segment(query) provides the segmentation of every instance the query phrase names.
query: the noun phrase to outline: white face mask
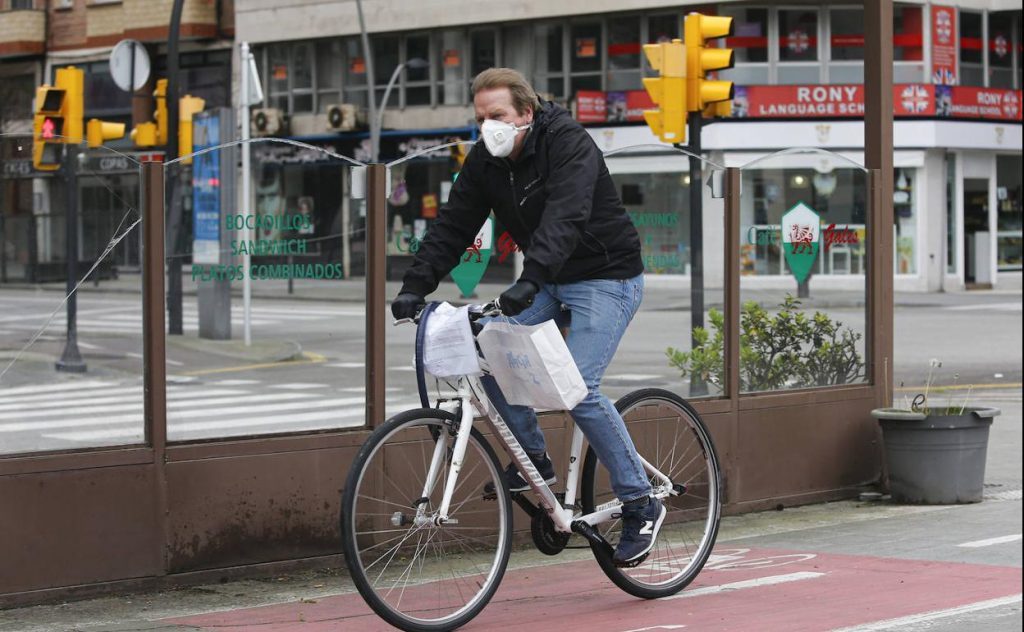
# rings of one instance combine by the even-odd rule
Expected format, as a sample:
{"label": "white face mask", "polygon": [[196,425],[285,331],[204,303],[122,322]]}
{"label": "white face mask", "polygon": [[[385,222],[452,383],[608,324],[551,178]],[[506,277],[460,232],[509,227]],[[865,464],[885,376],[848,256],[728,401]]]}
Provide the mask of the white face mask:
{"label": "white face mask", "polygon": [[486,119],[481,126],[481,131],[485,145],[492,156],[500,158],[507,157],[512,152],[518,132],[532,128],[531,124],[520,126],[514,124],[492,119]]}

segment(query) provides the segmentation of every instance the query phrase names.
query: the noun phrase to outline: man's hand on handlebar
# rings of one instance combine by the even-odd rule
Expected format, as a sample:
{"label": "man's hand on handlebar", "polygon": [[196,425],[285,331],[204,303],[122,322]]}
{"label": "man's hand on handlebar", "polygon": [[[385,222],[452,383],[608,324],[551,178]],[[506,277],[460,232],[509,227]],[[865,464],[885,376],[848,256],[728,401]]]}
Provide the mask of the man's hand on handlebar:
{"label": "man's hand on handlebar", "polygon": [[515,285],[508,289],[500,295],[499,300],[500,308],[503,315],[511,317],[519,314],[532,305],[535,297],[539,289],[531,280],[520,279]]}
{"label": "man's hand on handlebar", "polygon": [[393,316],[396,320],[413,319],[425,305],[425,298],[410,292],[403,292],[398,295],[392,303],[391,308]]}

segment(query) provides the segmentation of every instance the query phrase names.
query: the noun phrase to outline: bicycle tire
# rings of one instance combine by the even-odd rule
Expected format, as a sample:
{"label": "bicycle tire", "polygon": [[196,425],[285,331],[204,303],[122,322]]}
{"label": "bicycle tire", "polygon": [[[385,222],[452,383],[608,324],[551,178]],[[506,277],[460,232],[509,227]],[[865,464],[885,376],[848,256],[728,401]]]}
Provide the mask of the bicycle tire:
{"label": "bicycle tire", "polygon": [[[397,628],[411,632],[436,632],[458,628],[476,617],[494,595],[506,570],[511,549],[512,529],[511,501],[504,476],[494,451],[478,430],[473,427],[449,516],[462,519],[464,525],[493,523],[497,530],[492,551],[483,549],[491,536],[464,533],[482,527],[450,525],[412,525],[403,532],[405,512],[415,515],[417,503],[425,500],[429,507],[442,496],[450,455],[450,447],[435,490],[428,499],[419,498],[436,438],[449,436],[458,418],[445,410],[413,409],[396,415],[372,433],[355,458],[344,488],[340,518],[345,561],[358,592],[378,616]],[[436,583],[438,602],[443,596],[453,599],[463,598],[463,592],[473,591],[466,603],[451,605],[452,612],[424,604]],[[395,571],[381,582],[393,561],[408,553],[417,538],[411,560],[389,589],[385,590]],[[414,468],[409,456],[419,444],[425,476],[419,481],[404,482],[407,471]],[[494,499],[475,502],[475,490],[483,490],[483,481],[473,481],[478,472],[498,486]],[[417,560],[421,580],[426,566],[427,581],[411,581]],[[441,582],[454,582],[458,592],[445,591]],[[383,552],[367,552],[395,541],[399,542]],[[395,603],[393,592],[408,572]],[[495,502],[493,519],[485,504]],[[367,525],[385,527],[377,530],[363,530]],[[409,596],[404,609],[401,602],[408,590]],[[395,451],[392,463],[388,464],[389,451]],[[466,500],[457,495],[465,487]],[[396,509],[405,509],[391,516],[387,513]],[[393,522],[400,513],[402,523]],[[373,567],[390,554],[381,566]],[[380,495],[376,505],[372,494]]]}
{"label": "bicycle tire", "polygon": [[[718,458],[709,432],[697,412],[681,397],[667,390],[650,388],[629,393],[616,402],[616,408],[624,418],[637,417],[643,423],[657,424],[654,454],[648,448],[651,432],[645,434],[645,446],[637,446],[638,452],[677,483],[687,484],[687,491],[678,496],[670,496],[663,500],[669,512],[658,539],[648,558],[634,568],[621,568],[595,550],[595,556],[604,573],[622,590],[637,597],[651,599],[672,595],[686,587],[702,569],[713,549],[721,516],[722,481]],[[588,447],[583,465],[581,498],[584,513],[593,512],[597,506],[615,499],[608,484],[607,471],[600,464],[592,447]],[[619,520],[596,526],[613,547],[616,543]],[[666,455],[662,454],[662,426],[669,430],[674,425],[672,441],[666,441]],[[682,466],[676,471],[676,451],[681,443],[686,443],[685,450],[678,460]],[[703,468],[689,468],[689,462],[702,456]],[[694,445],[698,451],[690,461],[683,460]],[[706,508],[700,505],[700,494],[706,489]],[[688,538],[688,532],[699,530],[699,538]],[[686,544],[687,539],[696,540],[692,549]],[[680,438],[679,429],[690,430]]]}

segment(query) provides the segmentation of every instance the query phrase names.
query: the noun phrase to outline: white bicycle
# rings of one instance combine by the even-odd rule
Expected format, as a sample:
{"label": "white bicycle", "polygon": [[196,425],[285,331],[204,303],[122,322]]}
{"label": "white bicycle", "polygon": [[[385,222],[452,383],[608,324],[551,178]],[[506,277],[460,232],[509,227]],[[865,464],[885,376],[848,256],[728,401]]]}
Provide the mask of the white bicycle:
{"label": "white bicycle", "polygon": [[[355,457],[343,494],[341,520],[345,560],[355,585],[370,607],[387,622],[406,631],[447,631],[462,626],[479,614],[497,590],[506,568],[513,542],[512,500],[530,516],[532,541],[543,554],[556,555],[566,548],[573,533],[585,538],[604,573],[620,588],[640,598],[658,598],[678,593],[697,576],[711,553],[719,526],[721,507],[721,475],[711,436],[696,411],[683,398],[662,389],[645,388],[622,397],[615,405],[629,425],[654,492],[669,512],[651,553],[627,567],[616,566],[611,559],[620,529],[621,502],[612,493],[609,476],[588,445],[583,460],[584,436],[578,426],[573,432],[565,485],[559,493],[547,485],[488,398],[478,377],[466,376],[450,381],[455,395],[438,398],[431,408],[422,361],[426,324],[435,302],[407,322],[417,322],[416,371],[422,408],[399,413],[374,431]],[[474,409],[484,415],[492,438],[505,448],[537,497],[536,505],[523,493],[509,493],[502,466],[483,431],[474,425]],[[476,333],[479,318],[500,314],[496,301],[470,311]]]}

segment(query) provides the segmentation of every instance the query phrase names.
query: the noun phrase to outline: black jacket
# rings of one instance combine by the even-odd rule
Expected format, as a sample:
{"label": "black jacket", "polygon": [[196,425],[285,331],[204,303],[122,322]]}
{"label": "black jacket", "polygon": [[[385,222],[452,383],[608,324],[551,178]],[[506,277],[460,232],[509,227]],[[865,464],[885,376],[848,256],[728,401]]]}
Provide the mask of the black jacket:
{"label": "black jacket", "polygon": [[456,266],[492,210],[525,254],[523,277],[541,286],[546,282],[565,283],[593,279],[628,279],[643,272],[639,236],[623,206],[602,155],[585,129],[563,108],[546,101],[536,114],[518,161],[492,157],[481,140],[472,148],[446,202],[425,238],[404,278],[402,291],[425,296],[435,290],[442,279]]}

